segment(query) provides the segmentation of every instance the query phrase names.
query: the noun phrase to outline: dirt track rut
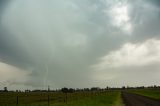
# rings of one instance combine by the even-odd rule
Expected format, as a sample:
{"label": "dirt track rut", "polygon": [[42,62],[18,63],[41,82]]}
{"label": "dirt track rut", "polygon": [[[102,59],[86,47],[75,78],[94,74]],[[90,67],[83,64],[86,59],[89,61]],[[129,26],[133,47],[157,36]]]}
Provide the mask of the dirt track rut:
{"label": "dirt track rut", "polygon": [[122,96],[125,106],[160,106],[160,101],[156,100],[146,97],[135,94],[130,93],[126,92],[122,92]]}

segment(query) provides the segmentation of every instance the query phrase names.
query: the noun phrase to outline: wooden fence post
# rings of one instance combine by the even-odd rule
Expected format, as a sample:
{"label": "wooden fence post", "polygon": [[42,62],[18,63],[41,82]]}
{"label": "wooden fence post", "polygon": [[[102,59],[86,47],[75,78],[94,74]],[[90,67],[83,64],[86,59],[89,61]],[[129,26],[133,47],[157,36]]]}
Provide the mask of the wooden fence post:
{"label": "wooden fence post", "polygon": [[19,103],[18,99],[19,99],[17,95],[16,102],[16,106],[18,106],[18,101]]}
{"label": "wooden fence post", "polygon": [[66,95],[66,103],[67,105],[67,101],[68,97],[67,99],[67,93],[65,93]]}
{"label": "wooden fence post", "polygon": [[49,94],[48,97],[48,106],[49,106],[49,101],[50,103],[49,98]]}

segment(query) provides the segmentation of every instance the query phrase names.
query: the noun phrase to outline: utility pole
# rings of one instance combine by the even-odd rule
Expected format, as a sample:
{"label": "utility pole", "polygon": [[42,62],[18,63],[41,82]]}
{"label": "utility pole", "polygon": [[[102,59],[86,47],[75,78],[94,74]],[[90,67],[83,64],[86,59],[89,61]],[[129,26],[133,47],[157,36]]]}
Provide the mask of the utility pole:
{"label": "utility pole", "polygon": [[50,86],[48,84],[48,93],[50,90]]}
{"label": "utility pole", "polygon": [[48,106],[49,106],[50,99],[49,101],[50,98],[49,98],[50,86],[48,84]]}

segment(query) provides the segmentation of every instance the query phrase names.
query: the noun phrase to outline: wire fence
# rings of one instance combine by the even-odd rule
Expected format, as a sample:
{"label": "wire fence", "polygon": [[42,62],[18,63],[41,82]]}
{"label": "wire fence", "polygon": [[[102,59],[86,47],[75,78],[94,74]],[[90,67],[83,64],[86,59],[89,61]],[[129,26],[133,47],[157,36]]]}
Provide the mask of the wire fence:
{"label": "wire fence", "polygon": [[92,97],[101,94],[99,93],[86,93],[80,92],[82,93],[11,93],[5,94],[7,93],[3,93],[1,94],[0,92],[0,106],[63,106],[63,104],[67,104],[68,102],[75,101],[88,97]]}

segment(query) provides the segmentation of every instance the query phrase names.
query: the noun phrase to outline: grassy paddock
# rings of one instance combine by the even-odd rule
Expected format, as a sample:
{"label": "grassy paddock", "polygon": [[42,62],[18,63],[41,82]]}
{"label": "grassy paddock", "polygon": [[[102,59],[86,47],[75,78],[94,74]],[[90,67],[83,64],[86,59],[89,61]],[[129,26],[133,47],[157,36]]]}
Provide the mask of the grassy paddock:
{"label": "grassy paddock", "polygon": [[145,96],[156,99],[160,100],[160,89],[140,89],[138,90],[130,90],[128,91],[134,93]]}
{"label": "grassy paddock", "polygon": [[61,105],[63,104],[60,105],[64,106],[122,106],[121,103],[122,103],[121,101],[120,94],[121,96],[120,92],[110,91],[112,92],[107,92],[100,94],[94,96],[81,99],[80,99],[76,101],[72,101],[66,104]]}
{"label": "grassy paddock", "polygon": [[[79,92],[71,93],[67,94],[67,96],[63,93],[59,92],[49,93],[40,92],[20,93],[9,93],[11,92],[5,93],[0,93],[0,106],[16,106],[17,98],[18,95],[18,106],[48,106],[48,102],[50,105],[51,106],[123,106],[121,105],[122,103],[120,97],[120,91],[107,91],[105,92]],[[48,100],[49,98],[49,102]]]}

